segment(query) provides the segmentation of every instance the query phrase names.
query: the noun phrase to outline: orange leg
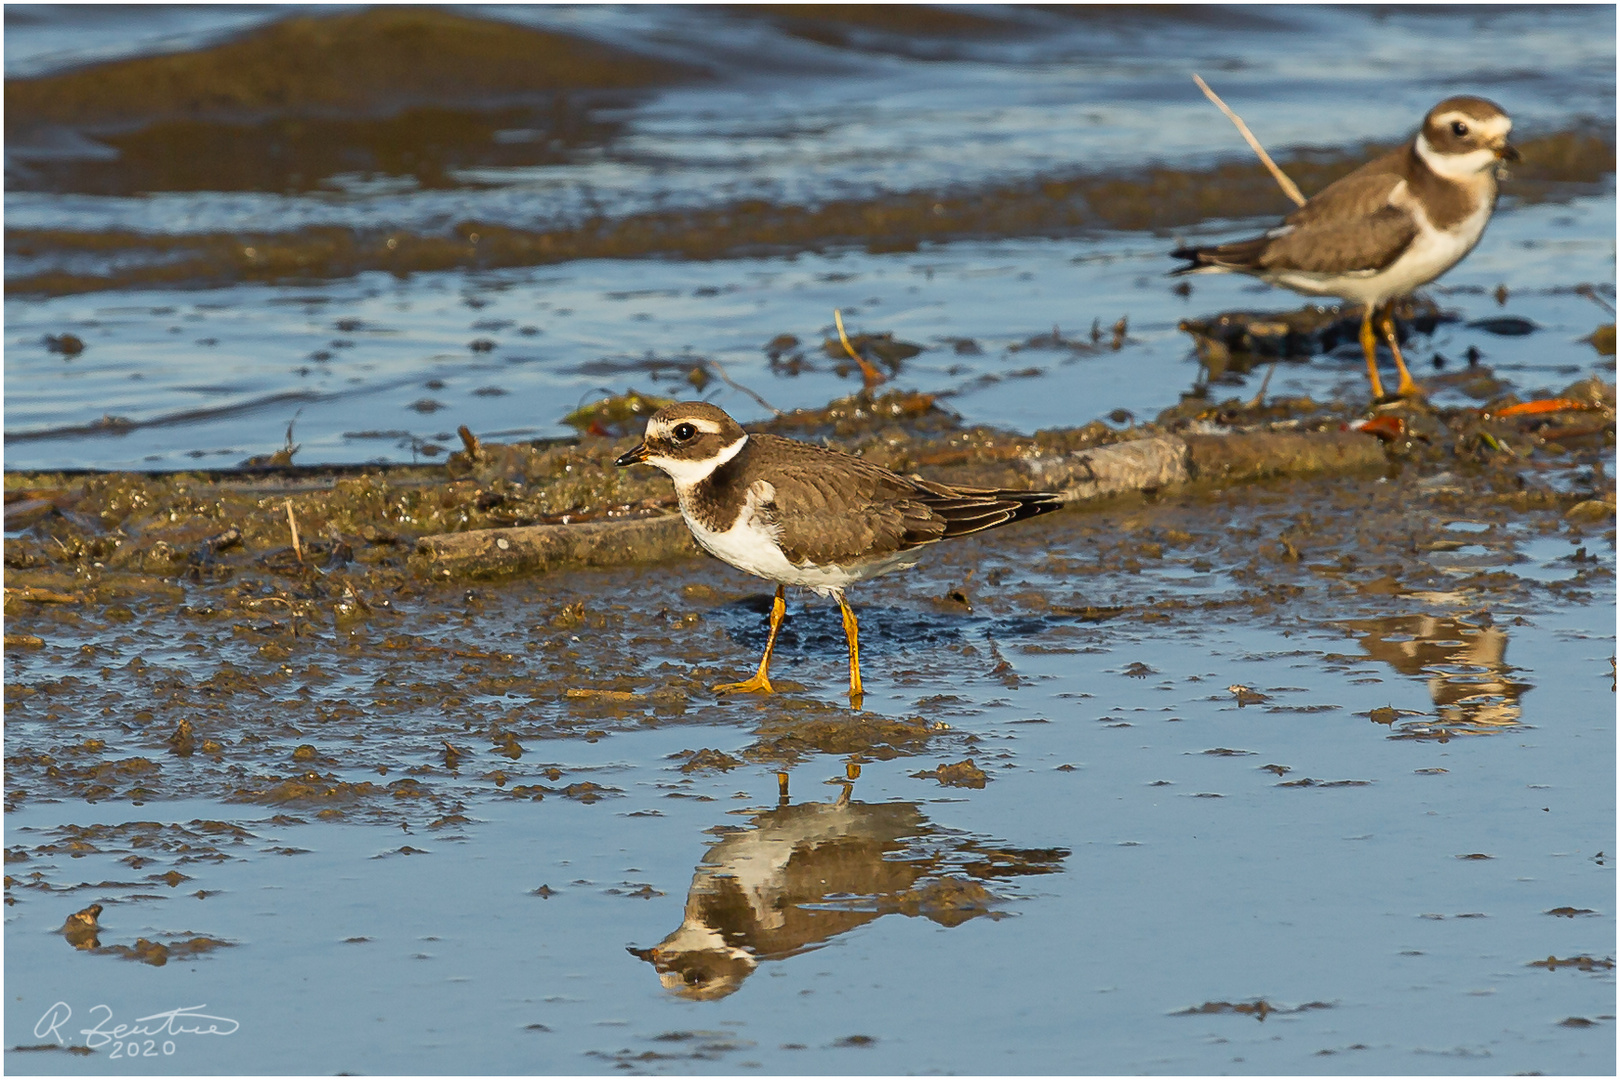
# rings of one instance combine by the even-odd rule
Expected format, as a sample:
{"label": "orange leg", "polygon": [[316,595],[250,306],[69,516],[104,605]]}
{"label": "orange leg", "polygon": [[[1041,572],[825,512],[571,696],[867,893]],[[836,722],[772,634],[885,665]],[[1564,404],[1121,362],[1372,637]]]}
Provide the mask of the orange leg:
{"label": "orange leg", "polygon": [[850,670],[850,688],[849,695],[853,706],[858,709],[860,705],[860,699],[865,695],[859,669],[858,636],[858,626],[855,614],[848,604],[842,592],[834,592],[840,607],[849,650]]}
{"label": "orange leg", "polygon": [[1393,314],[1393,301],[1388,301],[1383,308],[1380,325],[1384,338],[1391,350],[1400,375],[1400,381],[1397,393],[1403,397],[1413,397],[1421,394],[1421,389],[1411,376],[1406,366],[1398,344]]}
{"label": "orange leg", "polygon": [[1377,340],[1373,325],[1374,306],[1370,303],[1365,306],[1360,333],[1360,340],[1366,359],[1373,398],[1375,402],[1385,396],[1377,366]]}
{"label": "orange leg", "polygon": [[785,618],[784,586],[778,585],[770,614],[769,635],[766,647],[756,675],[744,682],[715,685],[712,689],[718,693],[775,693],[768,678],[768,669],[780,627]]}

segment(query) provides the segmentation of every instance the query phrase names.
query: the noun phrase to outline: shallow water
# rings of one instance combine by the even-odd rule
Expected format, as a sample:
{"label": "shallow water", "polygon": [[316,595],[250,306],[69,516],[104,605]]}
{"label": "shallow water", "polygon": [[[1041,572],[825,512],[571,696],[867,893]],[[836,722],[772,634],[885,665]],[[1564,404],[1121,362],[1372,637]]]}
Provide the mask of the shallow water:
{"label": "shallow water", "polygon": [[[905,255],[846,254],[683,264],[658,260],[589,262],[485,274],[450,272],[393,279],[379,273],[321,287],[242,286],[198,293],[167,290],[7,301],[7,464],[14,469],[222,467],[280,448],[292,422],[301,463],[424,460],[422,445],[454,447],[459,424],[492,441],[572,434],[561,419],[583,403],[629,388],[673,398],[697,396],[690,372],[704,372],[703,394],[746,421],[770,416],[754,397],[724,384],[706,361],[777,409],[813,407],[854,390],[859,377],[822,350],[839,307],[851,331],[888,331],[927,350],[902,364],[899,385],[937,394],[971,421],[1024,431],[1080,425],[1121,408],[1149,419],[1204,379],[1179,320],[1240,307],[1263,310],[1295,307],[1292,295],[1233,279],[1199,279],[1190,297],[1172,294],[1164,241],[1151,235],[1111,234],[1087,240],[956,243]],[[1501,211],[1476,252],[1432,293],[1461,319],[1408,346],[1421,379],[1437,352],[1458,372],[1469,349],[1520,393],[1561,388],[1613,365],[1581,340],[1605,314],[1571,287],[1613,281],[1615,204],[1610,195]],[[1355,400],[1365,394],[1365,366],[1357,349],[1284,365],[1272,378],[1269,393]],[[1529,319],[1538,329],[1523,337],[1502,336],[1465,324],[1502,315]],[[799,371],[772,364],[764,345],[783,332],[798,337]],[[42,339],[63,332],[76,333],[88,347],[71,360],[47,350]],[[109,414],[148,426],[87,436],[83,429]],[[1264,369],[1211,396],[1252,396]],[[1029,344],[1056,327],[1078,347]],[[1129,335],[1118,352],[1107,348],[1121,316]],[[1439,390],[1437,404],[1466,403],[1460,391]],[[1243,225],[1211,225],[1201,233],[1230,236]],[[1505,282],[1511,291],[1504,306],[1489,294]],[[1102,331],[1101,350],[1091,351],[1093,323]]]}

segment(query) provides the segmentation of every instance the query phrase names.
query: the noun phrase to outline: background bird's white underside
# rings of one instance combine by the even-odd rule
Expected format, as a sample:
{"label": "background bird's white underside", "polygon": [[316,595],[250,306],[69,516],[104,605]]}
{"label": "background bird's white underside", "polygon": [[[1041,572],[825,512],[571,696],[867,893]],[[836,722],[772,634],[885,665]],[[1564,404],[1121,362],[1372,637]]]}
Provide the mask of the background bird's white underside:
{"label": "background bird's white underside", "polygon": [[1462,259],[1480,239],[1491,212],[1490,202],[1482,202],[1481,206],[1454,231],[1434,229],[1420,209],[1413,209],[1420,231],[1393,264],[1382,269],[1339,274],[1315,274],[1298,271],[1282,271],[1264,275],[1266,279],[1301,292],[1337,296],[1349,301],[1376,303],[1407,294],[1438,277]]}
{"label": "background bird's white underside", "polygon": [[[1386,268],[1327,273],[1283,269],[1260,271],[1253,276],[1310,295],[1335,296],[1351,302],[1376,303],[1407,294],[1438,277],[1462,259],[1477,243],[1491,215],[1492,205],[1488,199],[1482,199],[1479,207],[1453,231],[1442,231],[1431,225],[1421,207],[1407,195],[1404,180],[1391,194],[1390,203],[1407,209],[1415,216],[1419,232],[1398,258]],[[1209,266],[1199,268],[1195,273],[1231,272],[1228,267]]]}

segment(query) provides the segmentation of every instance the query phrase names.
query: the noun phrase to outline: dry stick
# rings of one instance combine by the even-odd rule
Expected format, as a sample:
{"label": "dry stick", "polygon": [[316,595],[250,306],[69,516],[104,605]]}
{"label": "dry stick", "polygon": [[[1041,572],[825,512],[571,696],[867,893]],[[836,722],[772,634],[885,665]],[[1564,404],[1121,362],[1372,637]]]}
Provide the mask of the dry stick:
{"label": "dry stick", "polygon": [[1274,358],[1267,370],[1257,394],[1248,404],[1248,408],[1256,410],[1262,403],[1271,378],[1277,366],[1278,358]]}
{"label": "dry stick", "polygon": [[[1298,188],[1274,162],[1241,118],[1225,104],[1198,74],[1193,73],[1192,78],[1207,97],[1232,121],[1248,144],[1271,174],[1287,196],[1298,206],[1304,206],[1306,199]],[[1276,365],[1275,359],[1268,369],[1257,394],[1249,403],[1249,408],[1257,408],[1262,402]]]}
{"label": "dry stick", "polygon": [[298,530],[290,497],[285,503],[286,512],[291,532],[292,545],[299,563],[303,562]]}
{"label": "dry stick", "polygon": [[777,409],[752,390],[732,380],[719,362],[712,359],[706,359],[706,364],[714,369],[717,375],[729,386],[751,397],[762,406],[778,417],[785,415],[782,411]]}
{"label": "dry stick", "polygon": [[1241,118],[1226,105],[1198,74],[1193,73],[1192,78],[1203,92],[1237,128],[1239,132],[1288,197],[1298,206],[1303,206],[1307,200],[1293,182],[1274,162]]}
{"label": "dry stick", "polygon": [[886,381],[886,377],[860,355],[854,348],[845,330],[841,316],[841,311],[835,308],[835,322],[841,343],[849,356],[857,363],[863,374],[863,380],[868,390]]}

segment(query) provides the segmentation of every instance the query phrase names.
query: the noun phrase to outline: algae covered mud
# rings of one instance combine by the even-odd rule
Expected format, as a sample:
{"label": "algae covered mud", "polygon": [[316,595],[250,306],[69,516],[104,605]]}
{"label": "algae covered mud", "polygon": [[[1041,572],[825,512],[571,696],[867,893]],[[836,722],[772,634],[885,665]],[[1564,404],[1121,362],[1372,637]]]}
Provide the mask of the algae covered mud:
{"label": "algae covered mud", "polygon": [[[1613,1073],[1615,1060],[1613,10],[1496,11],[565,8],[322,12],[7,8],[6,1061],[8,1072],[894,1072]],[[947,483],[1061,488],[1070,508],[953,546],[858,591],[867,699],[849,711],[837,608],[793,598],[772,669],[776,697],[716,697],[710,686],[747,675],[763,649],[769,586],[694,554],[659,476],[612,468],[656,398],[708,396],[744,420]],[[1231,280],[1173,292],[1164,255],[1178,235],[1233,235],[1286,205],[1184,78],[1192,66],[1216,82],[1309,192],[1406,129],[1446,92],[1484,91],[1513,111],[1527,156],[1479,250],[1401,314],[1427,399],[1369,414],[1352,322]],[[829,325],[835,306],[892,384],[864,389]]]}

